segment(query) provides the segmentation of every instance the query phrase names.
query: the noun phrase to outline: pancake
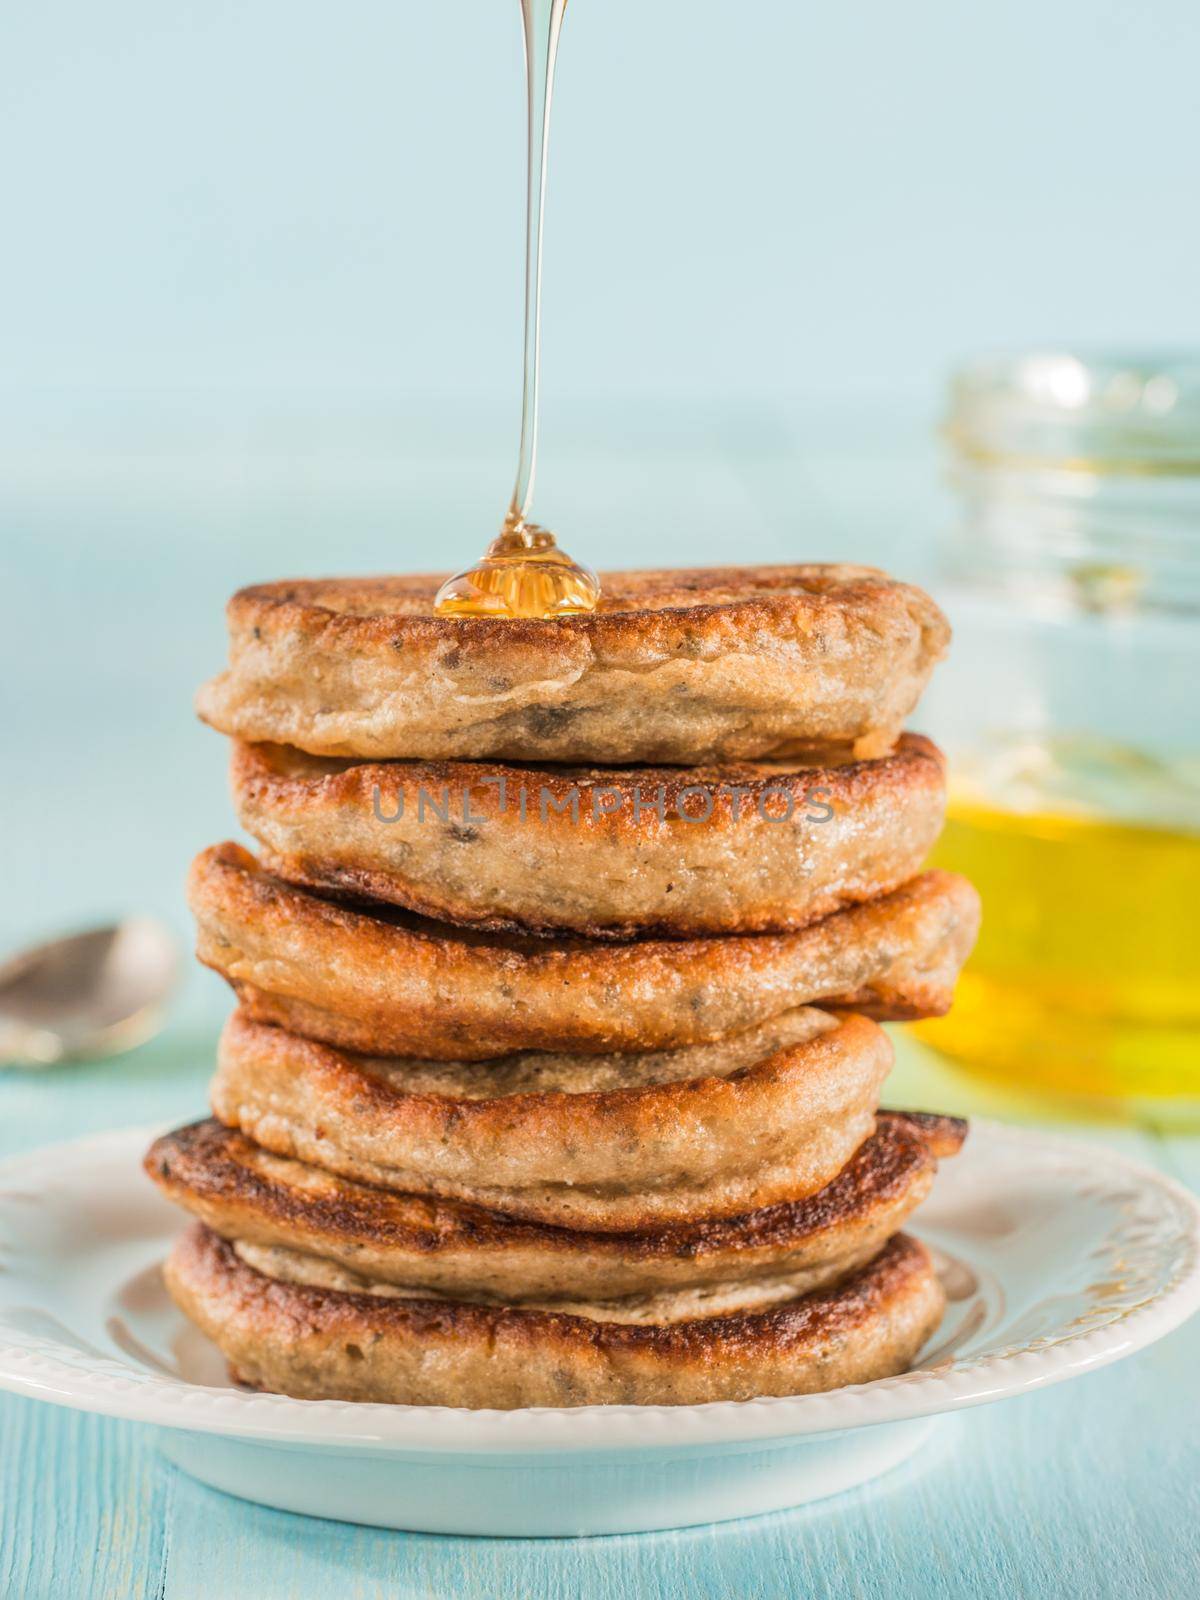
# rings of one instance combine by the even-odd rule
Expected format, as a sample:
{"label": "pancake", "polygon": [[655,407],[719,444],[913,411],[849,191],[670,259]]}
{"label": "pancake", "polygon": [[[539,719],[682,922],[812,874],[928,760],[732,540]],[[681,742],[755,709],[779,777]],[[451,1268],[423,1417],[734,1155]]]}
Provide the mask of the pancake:
{"label": "pancake", "polygon": [[789,930],[896,888],[919,870],[942,826],[945,803],[944,763],[931,742],[909,734],[891,755],[872,761],[813,766],[794,761],[693,768],[554,768],[474,763],[356,763],[320,758],[281,746],[237,744],[232,763],[232,793],[241,824],[264,846],[263,866],[290,882],[396,904],[429,917],[491,929],[569,930],[599,938],[654,932],[670,936]]}
{"label": "pancake", "polygon": [[286,744],[318,755],[372,758],[475,759],[693,763],[793,755],[828,746],[868,758],[891,746],[949,640],[947,621],[926,594],[866,567],[809,565],[605,574],[597,612],[549,620],[437,617],[432,611],[438,576],[354,578],[276,582],[242,589],[228,605],[229,669],[199,692],[196,709],[213,727],[247,741]]}
{"label": "pancake", "polygon": [[384,1188],[461,1200],[513,1216],[560,1226],[621,1231],[738,1213],[817,1191],[831,1180],[873,1129],[879,1089],[892,1063],[892,1047],[877,1023],[800,1009],[718,1044],[630,1056],[546,1054],[470,1064],[359,1057],[235,1015],[225,1029],[211,1092],[215,1115],[269,1149]]}
{"label": "pancake", "polygon": [[262,1150],[240,1133],[211,1119],[160,1137],[146,1154],[146,1170],[167,1196],[238,1247],[244,1259],[273,1251],[277,1276],[287,1276],[286,1260],[320,1261],[355,1290],[386,1286],[415,1295],[583,1313],[601,1301],[610,1320],[666,1315],[664,1301],[690,1294],[713,1304],[733,1284],[808,1293],[839,1279],[871,1259],[926,1197],[939,1159],[958,1152],[966,1127],[957,1119],[883,1111],[874,1132],[832,1182],[815,1195],[727,1220],[623,1234],[574,1231],[511,1220],[468,1205],[386,1192]]}
{"label": "pancake", "polygon": [[837,1003],[887,1019],[943,1013],[978,926],[978,898],[966,880],[944,872],[925,873],[893,893],[840,912],[795,933],[705,939],[611,943],[564,938],[555,942],[450,928],[383,907],[367,911],[336,904],[270,876],[239,846],[226,843],[203,852],[192,865],[188,899],[198,922],[198,957],[229,980],[250,1018],[365,1054],[475,1061],[520,1050],[645,1051],[711,1041],[811,1002]]}
{"label": "pancake", "polygon": [[907,1369],[940,1320],[945,1300],[926,1249],[914,1240],[898,1234],[873,1261],[838,1285],[767,1309],[658,1325],[440,1300],[412,1300],[285,1281],[265,1275],[240,1258],[234,1246],[196,1223],[176,1243],[164,1270],[168,1289],[184,1313],[222,1350],[238,1382],[302,1398],[479,1408],[605,1404],[687,1404],[819,1391],[891,1375]]}

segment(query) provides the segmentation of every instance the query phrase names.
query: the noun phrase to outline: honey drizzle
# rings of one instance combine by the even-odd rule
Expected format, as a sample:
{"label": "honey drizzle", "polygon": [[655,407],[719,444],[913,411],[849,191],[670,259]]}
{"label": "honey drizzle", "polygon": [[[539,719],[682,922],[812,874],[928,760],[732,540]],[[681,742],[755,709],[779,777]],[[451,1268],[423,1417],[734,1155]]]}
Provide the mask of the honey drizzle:
{"label": "honey drizzle", "polygon": [[529,521],[536,470],[539,399],[542,234],[553,79],[559,36],[567,0],[521,0],[527,84],[528,123],[525,286],[522,415],[517,475],[511,502],[499,535],[492,541],[480,563],[446,581],[438,591],[434,607],[439,615],[549,618],[595,610],[601,588],[595,575],[558,547],[553,534]]}

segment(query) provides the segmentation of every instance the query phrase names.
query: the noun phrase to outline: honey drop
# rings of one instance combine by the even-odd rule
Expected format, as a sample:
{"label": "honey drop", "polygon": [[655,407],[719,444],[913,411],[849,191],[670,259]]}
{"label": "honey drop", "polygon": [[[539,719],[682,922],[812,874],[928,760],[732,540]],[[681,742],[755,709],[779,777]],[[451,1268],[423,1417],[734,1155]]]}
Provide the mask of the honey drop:
{"label": "honey drop", "polygon": [[481,562],[446,581],[437,592],[436,611],[443,616],[471,616],[549,618],[594,611],[601,588],[596,575],[557,546],[553,533],[511,515],[500,535],[489,545]]}

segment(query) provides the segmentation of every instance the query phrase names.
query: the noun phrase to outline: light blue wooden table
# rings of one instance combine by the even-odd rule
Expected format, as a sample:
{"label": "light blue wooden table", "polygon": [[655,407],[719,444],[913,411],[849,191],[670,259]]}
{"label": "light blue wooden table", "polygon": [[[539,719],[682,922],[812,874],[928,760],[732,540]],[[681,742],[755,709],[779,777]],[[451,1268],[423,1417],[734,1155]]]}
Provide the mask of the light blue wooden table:
{"label": "light blue wooden table", "polygon": [[[802,1511],[675,1533],[583,1541],[483,1541],[394,1534],[299,1519],[236,1502],[199,1487],[159,1459],[149,1431],[0,1396],[0,1600],[295,1600],[302,1596],[573,1597],[820,1597],[1181,1600],[1200,1591],[1200,1320],[1136,1358],[1054,1390],[964,1414],[944,1424],[923,1456],[877,1484]],[[191,852],[231,830],[220,742],[191,723],[189,693],[222,656],[221,604],[237,582],[284,573],[450,564],[491,520],[509,471],[506,453],[463,455],[410,419],[368,449],[359,426],[246,441],[141,428],[132,455],[115,448],[99,423],[59,440],[24,440],[19,470],[0,476],[0,577],[8,604],[0,657],[5,772],[0,797],[6,892],[0,899],[0,946],[127,908],[159,911],[186,937],[180,882]],[[564,429],[544,486],[580,553],[593,557],[603,538],[615,565],[720,559],[867,558],[919,576],[927,530],[941,514],[920,420],[856,434],[783,415],[579,430],[586,451]],[[0,1078],[0,1155],[107,1127],[192,1117],[203,1111],[214,1036],[227,1002],[214,978],[190,977],[167,1035],[117,1064]],[[904,1043],[889,1101],[1052,1121],[1045,1109],[985,1092]],[[1113,1123],[1087,1133],[1200,1186],[1200,1143],[1149,1126]]]}

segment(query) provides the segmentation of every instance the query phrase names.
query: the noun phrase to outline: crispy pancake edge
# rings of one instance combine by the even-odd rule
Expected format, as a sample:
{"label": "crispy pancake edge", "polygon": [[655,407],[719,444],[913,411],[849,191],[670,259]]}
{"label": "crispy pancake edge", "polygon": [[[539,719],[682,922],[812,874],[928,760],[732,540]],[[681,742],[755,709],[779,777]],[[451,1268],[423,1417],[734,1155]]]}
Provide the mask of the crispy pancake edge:
{"label": "crispy pancake edge", "polygon": [[884,1111],[874,1132],[831,1183],[814,1195],[735,1218],[626,1234],[571,1231],[512,1219],[459,1203],[394,1194],[265,1154],[242,1134],[210,1119],[159,1137],[145,1154],[145,1171],[164,1193],[222,1236],[322,1256],[369,1278],[462,1299],[607,1299],[830,1265],[874,1254],[926,1197],[939,1159],[958,1153],[967,1125],[954,1118]]}
{"label": "crispy pancake edge", "polygon": [[241,738],[288,743],[318,754],[388,757],[537,758],[584,761],[739,759],[838,745],[866,757],[889,749],[949,639],[945,618],[926,594],[872,569],[816,565],[607,574],[607,597],[595,614],[547,620],[439,618],[431,614],[435,577],[282,581],[241,590],[229,603],[230,669],[200,690],[196,709],[212,726]]}
{"label": "crispy pancake edge", "polygon": [[908,1366],[941,1318],[945,1300],[926,1249],[914,1240],[898,1234],[870,1264],[838,1286],[771,1310],[657,1327],[600,1322],[556,1313],[430,1301],[399,1301],[287,1283],[265,1277],[239,1260],[232,1247],[199,1223],[179,1239],[164,1270],[168,1288],[182,1311],[219,1345],[241,1382],[302,1397],[466,1407],[570,1406],[611,1403],[687,1404],[824,1390],[898,1373]]}
{"label": "crispy pancake edge", "polygon": [[966,880],[946,872],[925,872],[893,893],[834,914],[796,933],[613,943],[564,938],[554,942],[449,928],[394,912],[356,910],[274,879],[242,847],[229,843],[202,852],[191,868],[188,897],[198,923],[198,958],[228,979],[251,1017],[364,1054],[481,1059],[527,1049],[570,1049],[597,1053],[668,1048],[716,1039],[810,1002],[841,1006],[885,1019],[937,1015],[945,1010],[978,926],[978,897]]}
{"label": "crispy pancake edge", "polygon": [[403,1082],[381,1078],[342,1053],[235,1015],[226,1027],[211,1096],[214,1112],[266,1148],[381,1187],[450,1198],[551,1225],[622,1231],[738,1213],[815,1191],[831,1180],[872,1130],[880,1087],[893,1061],[890,1042],[874,1022],[858,1016],[839,1016],[825,1032],[762,1056],[726,1076],[689,1077],[640,1087],[582,1092],[521,1092],[482,1100],[404,1091]]}
{"label": "crispy pancake edge", "polygon": [[842,908],[890,892],[916,874],[940,832],[945,810],[945,760],[930,740],[906,733],[892,753],[874,760],[767,770],[755,764],[700,768],[568,769],[482,762],[351,762],[331,771],[329,762],[277,747],[235,743],[229,773],[238,820],[262,845],[264,866],[285,880],[327,892],[400,905],[423,916],[494,930],[570,931],[596,938],[624,938],[647,933],[671,937],[797,929]]}

